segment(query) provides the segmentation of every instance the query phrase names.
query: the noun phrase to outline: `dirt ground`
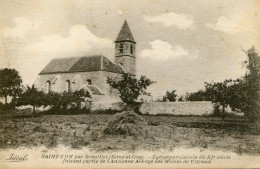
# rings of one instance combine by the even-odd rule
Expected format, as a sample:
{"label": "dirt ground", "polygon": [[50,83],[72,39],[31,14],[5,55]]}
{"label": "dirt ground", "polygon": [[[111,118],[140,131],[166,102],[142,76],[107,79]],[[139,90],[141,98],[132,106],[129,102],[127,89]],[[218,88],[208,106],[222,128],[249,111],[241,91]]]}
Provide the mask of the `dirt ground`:
{"label": "dirt ground", "polygon": [[143,127],[147,130],[146,136],[123,136],[105,135],[102,131],[107,122],[114,114],[83,114],[81,115],[44,115],[36,117],[1,115],[0,120],[0,148],[3,149],[9,148],[28,147],[46,146],[48,148],[53,148],[59,145],[63,145],[78,149],[86,147],[94,151],[125,150],[129,151],[142,150],[146,150],[151,151],[161,149],[165,149],[170,151],[176,148],[190,148],[199,147],[202,151],[206,149],[219,150],[241,154],[260,155],[260,138],[253,125],[241,117],[236,118],[230,117],[223,121],[219,118],[215,117],[199,116],[142,116],[147,120],[148,125]]}

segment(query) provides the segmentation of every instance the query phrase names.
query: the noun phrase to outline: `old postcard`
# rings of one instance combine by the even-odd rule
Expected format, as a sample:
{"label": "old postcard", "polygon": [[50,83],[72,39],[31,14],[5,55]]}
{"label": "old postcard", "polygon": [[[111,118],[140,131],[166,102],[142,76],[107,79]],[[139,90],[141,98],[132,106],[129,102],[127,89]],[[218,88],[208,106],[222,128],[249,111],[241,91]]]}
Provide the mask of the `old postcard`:
{"label": "old postcard", "polygon": [[25,169],[30,168],[149,168],[260,168],[260,162],[260,0],[77,0],[0,0],[0,146],[0,168],[6,169],[13,168]]}

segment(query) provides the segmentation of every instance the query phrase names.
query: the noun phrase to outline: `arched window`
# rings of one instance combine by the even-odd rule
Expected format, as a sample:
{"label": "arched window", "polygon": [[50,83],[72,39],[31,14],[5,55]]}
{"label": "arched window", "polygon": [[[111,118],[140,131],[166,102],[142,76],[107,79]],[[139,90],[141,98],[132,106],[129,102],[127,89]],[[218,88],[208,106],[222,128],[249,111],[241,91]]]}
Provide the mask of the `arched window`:
{"label": "arched window", "polygon": [[51,90],[51,82],[48,80],[46,83],[46,93],[49,93]]}
{"label": "arched window", "polygon": [[69,92],[71,91],[71,84],[69,80],[67,80],[66,83],[66,91]]}
{"label": "arched window", "polygon": [[133,54],[133,44],[131,44],[130,49],[130,53]]}
{"label": "arched window", "polygon": [[88,85],[91,85],[91,80],[89,78],[87,81]]}
{"label": "arched window", "polygon": [[122,43],[121,43],[119,47],[119,48],[120,53],[124,53],[123,52],[124,48],[123,50],[124,47]]}

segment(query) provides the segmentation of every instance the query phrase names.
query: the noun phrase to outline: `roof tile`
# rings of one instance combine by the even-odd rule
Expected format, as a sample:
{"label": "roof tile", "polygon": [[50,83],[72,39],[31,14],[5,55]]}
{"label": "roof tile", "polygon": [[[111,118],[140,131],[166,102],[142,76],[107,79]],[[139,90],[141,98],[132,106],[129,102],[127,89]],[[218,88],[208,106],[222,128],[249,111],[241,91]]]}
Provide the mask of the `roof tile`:
{"label": "roof tile", "polygon": [[93,55],[95,56],[74,57],[66,58],[53,59],[40,73],[40,75],[43,74],[65,73],[81,72],[100,71],[105,71],[117,73],[123,73],[124,71],[120,66],[114,63],[113,63],[105,57],[103,56],[97,55]]}
{"label": "roof tile", "polygon": [[121,41],[130,41],[135,43],[135,41],[132,34],[130,29],[128,25],[126,20],[125,20],[123,25],[120,31],[116,40],[116,42]]}

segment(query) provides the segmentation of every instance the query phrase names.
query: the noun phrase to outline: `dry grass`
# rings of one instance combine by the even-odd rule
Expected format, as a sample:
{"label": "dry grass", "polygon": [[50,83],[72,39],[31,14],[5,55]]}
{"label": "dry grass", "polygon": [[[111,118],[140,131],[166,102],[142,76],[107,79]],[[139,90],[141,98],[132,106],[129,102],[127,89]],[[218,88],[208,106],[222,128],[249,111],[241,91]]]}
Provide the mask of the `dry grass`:
{"label": "dry grass", "polygon": [[[249,154],[260,154],[260,145],[259,136],[248,122],[242,118],[227,118],[223,123],[220,118],[212,117],[186,116],[143,116],[132,119],[134,115],[126,115],[119,114],[115,116],[111,114],[85,114],[81,115],[45,115],[40,117],[20,116],[2,115],[0,119],[0,148],[35,147],[44,145],[49,148],[53,148],[60,144],[74,148],[79,149],[83,147],[87,147],[94,151],[126,150],[131,151],[141,150],[141,149],[151,151],[161,149],[169,150],[170,151],[176,148],[181,147],[187,148],[198,147],[202,150],[207,149],[230,151],[240,154],[246,153]],[[144,135],[141,137],[133,133],[139,132],[140,126],[146,129],[142,131]],[[104,128],[109,128],[109,132],[117,134],[103,134]],[[119,128],[111,126],[116,121]],[[139,124],[138,130],[133,126]],[[127,119],[121,118],[127,116]]]}
{"label": "dry grass", "polygon": [[132,111],[124,111],[124,112],[114,115],[108,122],[103,131],[106,134],[121,135],[138,136],[142,136],[146,134],[146,129],[147,123],[145,119],[139,115],[138,115]]}

